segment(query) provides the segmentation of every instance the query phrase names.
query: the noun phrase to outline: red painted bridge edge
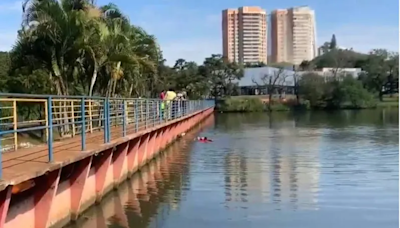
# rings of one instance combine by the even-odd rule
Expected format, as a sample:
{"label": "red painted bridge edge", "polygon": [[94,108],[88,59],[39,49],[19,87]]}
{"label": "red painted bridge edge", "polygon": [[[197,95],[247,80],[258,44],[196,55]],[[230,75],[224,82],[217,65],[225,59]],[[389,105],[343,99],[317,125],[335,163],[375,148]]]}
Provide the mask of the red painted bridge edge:
{"label": "red painted bridge edge", "polygon": [[46,228],[55,225],[65,224],[72,220],[76,220],[83,211],[93,204],[100,201],[105,193],[116,187],[127,178],[156,156],[180,135],[189,130],[213,113],[213,108],[209,108],[188,117],[172,123],[135,136],[122,141],[118,144],[61,167],[26,181],[32,184],[31,188],[17,194],[12,194],[12,184],[0,191],[0,228],[6,227],[17,228]]}

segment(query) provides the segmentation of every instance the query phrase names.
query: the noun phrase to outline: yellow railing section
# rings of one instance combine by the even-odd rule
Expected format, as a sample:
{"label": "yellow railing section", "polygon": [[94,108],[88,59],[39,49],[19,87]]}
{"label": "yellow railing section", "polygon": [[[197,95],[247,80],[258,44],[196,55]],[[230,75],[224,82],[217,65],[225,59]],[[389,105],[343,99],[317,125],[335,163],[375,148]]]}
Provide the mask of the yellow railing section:
{"label": "yellow railing section", "polygon": [[[18,97],[21,95],[5,94],[0,94],[0,147],[2,152],[12,151],[41,144],[60,140],[98,131],[104,131],[104,142],[110,141],[111,133],[115,137],[121,137],[129,133],[136,132],[156,125],[172,119],[186,115],[205,107],[214,105],[211,101],[174,101],[166,108],[162,105],[163,101],[156,99],[136,99],[84,97],[67,97],[35,95],[23,95],[29,97]],[[86,138],[82,138],[83,144],[86,143]],[[122,128],[119,130],[112,130],[112,129]],[[168,116],[165,112],[169,112]],[[82,145],[82,149],[86,148]]]}

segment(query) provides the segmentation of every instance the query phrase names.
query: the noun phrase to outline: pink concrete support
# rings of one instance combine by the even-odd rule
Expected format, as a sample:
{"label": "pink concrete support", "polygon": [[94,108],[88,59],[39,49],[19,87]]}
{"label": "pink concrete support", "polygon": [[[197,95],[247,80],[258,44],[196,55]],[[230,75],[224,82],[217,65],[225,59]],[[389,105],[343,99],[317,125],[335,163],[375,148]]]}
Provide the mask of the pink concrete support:
{"label": "pink concrete support", "polygon": [[34,216],[35,220],[34,227],[37,228],[47,228],[47,225],[51,208],[57,189],[59,182],[60,177],[61,169],[60,169],[49,172],[49,173],[37,178],[35,182],[36,183],[36,187],[34,195]]}
{"label": "pink concrete support", "polygon": [[83,191],[89,172],[91,166],[92,158],[93,157],[88,157],[76,163],[75,164],[75,168],[73,173],[70,179],[70,191],[71,197],[70,195],[71,203],[71,219],[75,221],[78,217],[80,211],[81,201]]}
{"label": "pink concrete support", "polygon": [[137,137],[129,142],[129,145],[127,153],[127,162],[128,172],[131,173],[135,171],[137,167],[138,154],[139,144],[140,146],[141,137]]}
{"label": "pink concrete support", "polygon": [[113,154],[112,158],[113,162],[113,176],[114,186],[118,185],[121,181],[121,175],[124,162],[127,156],[128,146],[129,148],[129,142],[126,142],[119,145],[118,145],[116,150]]}
{"label": "pink concrete support", "polygon": [[161,141],[163,142],[161,143],[163,147],[163,149],[165,149],[167,145],[167,138],[169,134],[169,127],[167,126],[168,127],[164,127],[164,131],[163,136]]}
{"label": "pink concrete support", "polygon": [[161,143],[162,143],[162,139],[164,135],[164,128],[162,128],[158,130],[158,132],[155,144],[155,153],[158,153],[163,147]]}
{"label": "pink concrete support", "polygon": [[174,133],[174,137],[175,137],[181,133],[183,133],[181,131],[182,121],[181,121],[179,122],[178,122]]}
{"label": "pink concrete support", "polygon": [[104,185],[106,177],[106,175],[110,166],[112,157],[112,149],[109,149],[104,152],[103,153],[98,155],[99,157],[95,159],[97,161],[93,161],[93,162],[95,166],[95,184],[96,198],[96,202],[100,202],[102,198],[105,186]]}
{"label": "pink concrete support", "polygon": [[142,166],[145,159],[146,150],[147,148],[150,136],[149,132],[141,137],[141,139],[138,151],[138,167]]}
{"label": "pink concrete support", "polygon": [[150,133],[150,136],[147,149],[146,152],[145,162],[153,158],[154,152],[154,148],[155,140],[157,136],[157,132],[155,131],[154,131]]}
{"label": "pink concrete support", "polygon": [[11,194],[12,186],[9,186],[4,189],[4,190],[0,192],[0,228],[3,228],[7,215],[9,207],[11,196]]}
{"label": "pink concrete support", "polygon": [[177,129],[177,125],[179,124],[176,123],[172,124],[171,129],[171,131],[169,137],[170,137],[169,142],[172,142],[174,139],[176,135]]}
{"label": "pink concrete support", "polygon": [[163,127],[162,130],[162,134],[160,138],[159,144],[160,148],[160,150],[163,149],[165,149],[166,145],[166,140],[168,129],[167,127]]}
{"label": "pink concrete support", "polygon": [[167,125],[169,126],[166,126],[166,131],[164,141],[164,145],[166,146],[170,143],[171,139],[172,126],[171,125]]}
{"label": "pink concrete support", "polygon": [[162,129],[157,129],[155,132],[155,137],[152,150],[153,150],[152,158],[153,156],[153,158],[158,155],[159,149],[159,141],[162,134]]}
{"label": "pink concrete support", "polygon": [[187,119],[183,121],[182,124],[182,132],[184,132],[188,131],[190,123],[188,119]]}
{"label": "pink concrete support", "polygon": [[189,122],[187,118],[186,120],[182,121],[182,130],[181,128],[182,132],[185,132],[190,128],[188,127],[190,123]]}

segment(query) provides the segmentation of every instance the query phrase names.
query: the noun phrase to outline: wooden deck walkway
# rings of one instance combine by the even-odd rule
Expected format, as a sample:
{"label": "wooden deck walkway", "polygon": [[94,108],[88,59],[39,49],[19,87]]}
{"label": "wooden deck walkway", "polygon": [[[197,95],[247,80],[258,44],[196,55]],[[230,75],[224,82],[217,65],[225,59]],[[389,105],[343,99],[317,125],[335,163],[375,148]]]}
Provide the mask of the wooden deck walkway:
{"label": "wooden deck walkway", "polygon": [[24,149],[20,149],[12,152],[6,152],[2,154],[3,176],[2,180],[0,182],[0,191],[9,185],[14,185],[41,175],[49,171],[55,170],[96,153],[106,150],[129,140],[157,129],[174,123],[194,115],[202,111],[198,111],[189,115],[160,124],[153,126],[149,126],[136,132],[134,124],[128,125],[126,137],[123,136],[122,126],[114,127],[111,128],[111,138],[109,143],[105,144],[104,141],[104,130],[86,134],[86,151],[81,151],[81,135],[53,143],[53,154],[54,162],[50,163],[48,161],[48,149],[46,144]]}

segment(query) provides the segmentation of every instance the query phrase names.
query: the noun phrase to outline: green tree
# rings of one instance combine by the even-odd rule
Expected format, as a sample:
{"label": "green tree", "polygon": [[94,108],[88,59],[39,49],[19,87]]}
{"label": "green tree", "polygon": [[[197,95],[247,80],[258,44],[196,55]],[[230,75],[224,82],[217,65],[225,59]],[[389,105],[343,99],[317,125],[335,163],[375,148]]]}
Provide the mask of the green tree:
{"label": "green tree", "polygon": [[367,55],[355,52],[351,50],[345,50],[335,49],[325,53],[324,54],[313,59],[310,63],[310,65],[315,66],[315,68],[319,69],[326,68],[336,68],[334,69],[343,68],[353,68],[357,66],[362,61],[366,59]]}
{"label": "green tree", "polygon": [[10,64],[9,54],[6,52],[0,52],[0,69],[3,69],[1,70],[0,71],[0,92],[6,92],[7,90],[6,83],[7,85],[7,83],[8,78],[9,80],[8,73],[10,66],[11,62]]}
{"label": "green tree", "polygon": [[[278,92],[280,96],[282,94],[281,92],[284,84],[286,80],[289,76],[285,71],[284,68],[280,68],[268,74],[262,75],[259,79],[259,81],[254,79],[252,80],[257,86],[258,87],[265,88],[267,89],[268,97],[268,106],[267,106],[269,111],[272,111],[273,99],[273,94]],[[260,81],[261,83],[258,82]]]}
{"label": "green tree", "polygon": [[302,99],[310,101],[309,102],[311,107],[315,107],[321,105],[322,100],[324,93],[324,87],[325,83],[323,78],[319,75],[314,73],[306,73],[301,76],[301,78],[298,83],[299,83],[299,94]]}
{"label": "green tree", "polygon": [[330,42],[330,48],[329,46],[330,50],[332,50],[337,48],[337,43],[335,34],[333,34]]}
{"label": "green tree", "polygon": [[366,60],[363,64],[364,75],[359,76],[364,85],[364,87],[369,89],[370,91],[378,93],[379,98],[381,101],[383,100],[384,88],[386,84],[397,77],[398,79],[398,66],[399,64],[398,53],[392,53],[386,50],[382,49],[375,49],[368,56]]}
{"label": "green tree", "polygon": [[229,96],[234,92],[235,86],[235,82],[243,77],[243,70],[241,66],[235,63],[229,62],[224,61],[222,55],[216,55],[214,54],[210,57],[206,58],[202,66],[199,67],[199,73],[208,81],[210,89],[210,95],[216,99],[220,97]]}
{"label": "green tree", "polygon": [[324,54],[325,53],[326,53],[330,51],[330,42],[324,42],[324,44],[319,48],[322,48]]}

